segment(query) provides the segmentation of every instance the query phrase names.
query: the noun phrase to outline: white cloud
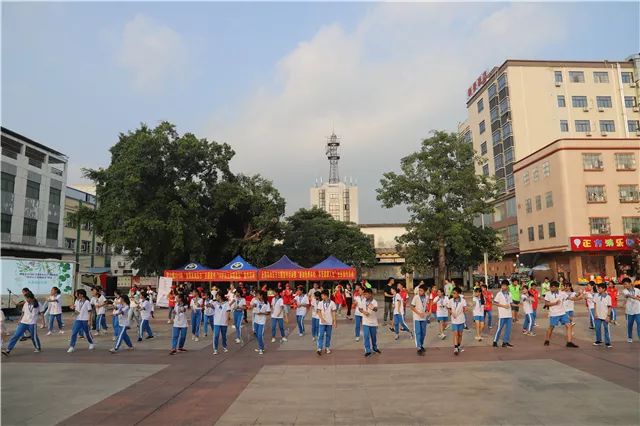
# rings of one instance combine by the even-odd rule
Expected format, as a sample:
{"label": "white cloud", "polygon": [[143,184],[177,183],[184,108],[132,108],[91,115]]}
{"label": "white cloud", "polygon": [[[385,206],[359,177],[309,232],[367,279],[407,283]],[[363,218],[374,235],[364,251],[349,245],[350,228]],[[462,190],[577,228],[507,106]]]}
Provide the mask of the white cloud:
{"label": "white cloud", "polygon": [[117,54],[118,63],[130,72],[133,86],[140,91],[154,91],[159,89],[171,79],[181,81],[187,68],[187,61],[188,57],[186,44],[181,35],[171,28],[145,16],[138,15],[125,24],[122,32],[121,41]]}
{"label": "white cloud", "polygon": [[221,111],[215,114],[207,125],[206,134],[213,139],[230,142],[238,154],[234,164],[238,170],[261,173],[272,178],[288,201],[288,213],[308,205],[308,189],[316,177],[328,175],[328,163],[324,155],[324,138],[335,124],[336,133],[342,136],[340,172],[342,176],[356,176],[359,182],[361,222],[403,220],[403,213],[384,211],[375,199],[375,189],[383,172],[398,168],[400,158],[417,149],[420,141],[432,129],[456,130],[458,122],[466,118],[466,89],[469,83],[484,70],[511,58],[534,58],[544,45],[563,40],[560,8],[549,5],[517,4],[458,4],[380,4],[371,9],[351,31],[335,24],[320,28],[314,37],[301,43],[277,63],[276,78],[265,82],[241,106],[238,114],[230,118]]}

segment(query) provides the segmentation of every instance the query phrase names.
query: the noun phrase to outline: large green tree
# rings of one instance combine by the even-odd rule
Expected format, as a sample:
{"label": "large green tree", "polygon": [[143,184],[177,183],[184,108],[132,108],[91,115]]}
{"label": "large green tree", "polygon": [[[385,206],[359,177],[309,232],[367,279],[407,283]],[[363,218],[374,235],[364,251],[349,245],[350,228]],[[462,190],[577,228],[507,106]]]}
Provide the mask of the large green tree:
{"label": "large green tree", "polygon": [[498,250],[498,239],[494,230],[489,227],[482,229],[474,224],[473,219],[479,215],[494,211],[490,201],[496,197],[498,185],[491,178],[476,174],[475,166],[481,159],[475,155],[472,145],[464,140],[459,134],[437,131],[423,141],[420,150],[402,159],[399,173],[389,172],[383,175],[377,197],[387,209],[398,205],[405,205],[409,211],[410,219],[406,234],[398,240],[403,245],[407,266],[411,269],[423,270],[431,265],[438,268],[437,282],[442,286],[447,265],[468,266],[479,263],[485,250],[495,254]]}
{"label": "large green tree", "polygon": [[342,261],[359,269],[363,267],[372,267],[376,261],[374,249],[368,237],[353,223],[346,223],[335,220],[326,212],[317,208],[299,210],[287,218],[283,228],[283,243],[280,248],[282,252],[304,266],[313,266],[332,254]]}
{"label": "large green tree", "polygon": [[190,133],[180,135],[172,124],[164,122],[153,128],[142,124],[138,129],[119,135],[119,140],[111,149],[111,164],[106,168],[85,170],[86,176],[95,182],[98,202],[94,220],[98,231],[112,245],[127,252],[134,260],[134,265],[146,273],[158,272],[191,261],[198,261],[213,266],[219,266],[235,254],[240,253],[255,261],[263,257],[279,234],[279,219],[284,213],[284,201],[272,184],[259,176],[234,175],[228,165],[235,153],[229,145],[201,139]]}

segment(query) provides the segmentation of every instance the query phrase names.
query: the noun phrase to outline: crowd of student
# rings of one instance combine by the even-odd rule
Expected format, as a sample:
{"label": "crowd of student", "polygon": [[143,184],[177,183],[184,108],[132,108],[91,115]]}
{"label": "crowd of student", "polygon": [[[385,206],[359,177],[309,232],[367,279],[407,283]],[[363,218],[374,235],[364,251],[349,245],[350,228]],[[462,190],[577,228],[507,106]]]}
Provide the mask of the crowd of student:
{"label": "crowd of student", "polygon": [[[560,325],[566,328],[566,347],[578,348],[573,341],[574,311],[575,303],[583,299],[588,309],[590,328],[595,330],[595,344],[612,347],[609,323],[617,324],[618,290],[614,283],[587,284],[583,291],[575,291],[570,283],[544,280],[539,293],[536,282],[520,283],[517,279],[501,281],[501,289],[494,295],[481,281],[475,284],[471,300],[468,304],[460,288],[448,280],[442,288],[428,287],[421,282],[411,299],[405,288],[390,278],[384,290],[383,324],[393,332],[397,341],[403,331],[413,338],[418,356],[425,354],[424,344],[429,322],[437,323],[438,338],[445,339],[447,329],[451,329],[454,356],[463,352],[463,331],[468,328],[466,313],[470,312],[475,326],[475,340],[482,341],[484,332],[493,328],[492,312],[495,305],[498,314],[496,331],[493,335],[493,347],[511,348],[511,334],[514,323],[519,323],[520,310],[524,315],[522,334],[535,337],[538,307],[541,301],[550,318],[543,345],[549,345],[554,329]],[[271,341],[288,342],[284,323],[294,311],[298,337],[305,337],[307,313],[311,313],[311,335],[317,355],[331,354],[331,341],[341,309],[346,308],[346,319],[354,321],[353,333],[356,341],[363,337],[364,355],[368,357],[381,352],[377,345],[378,304],[369,285],[361,284],[338,286],[331,292],[316,282],[307,293],[301,286],[294,290],[288,285],[268,291],[264,288],[253,290],[232,284],[226,292],[213,288],[211,292],[198,288],[191,291],[185,286],[173,287],[168,297],[168,323],[172,324],[170,355],[188,351],[185,347],[189,327],[193,341],[198,341],[211,330],[213,354],[228,351],[228,326],[234,328],[235,344],[243,341],[243,330],[250,314],[257,354],[265,354],[264,333],[268,318],[271,326]],[[116,291],[114,301],[108,301],[99,288],[92,289],[90,299],[84,290],[77,290],[73,307],[76,314],[72,329],[68,352],[74,352],[78,338],[84,338],[92,351],[95,347],[90,328],[91,323],[96,333],[107,332],[106,312],[111,312],[114,344],[110,351],[117,354],[123,344],[133,350],[133,344],[127,330],[136,322],[137,341],[155,338],[149,322],[153,318],[155,293],[150,289],[138,289],[133,287],[127,295]],[[38,318],[43,310],[31,291],[23,289],[24,303],[21,321],[3,353],[7,357],[19,340],[31,338],[36,352],[41,350],[37,329]],[[640,341],[640,285],[633,286],[629,277],[622,280],[627,326],[627,342],[632,343],[633,324]],[[48,335],[52,334],[56,322],[59,334],[63,332],[60,290],[54,287],[46,302],[48,319]],[[406,311],[412,314],[412,329],[406,322]]]}

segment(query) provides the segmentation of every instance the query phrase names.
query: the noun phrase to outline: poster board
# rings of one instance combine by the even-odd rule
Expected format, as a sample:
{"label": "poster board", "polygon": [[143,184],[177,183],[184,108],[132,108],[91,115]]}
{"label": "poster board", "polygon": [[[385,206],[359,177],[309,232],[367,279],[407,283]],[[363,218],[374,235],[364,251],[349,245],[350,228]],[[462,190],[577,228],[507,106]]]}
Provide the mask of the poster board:
{"label": "poster board", "polygon": [[168,308],[168,296],[171,290],[173,279],[168,277],[160,277],[158,281],[157,294],[156,302],[156,306]]}
{"label": "poster board", "polygon": [[15,306],[16,302],[23,300],[21,289],[27,286],[40,301],[46,298],[54,286],[59,288],[64,299],[71,299],[74,291],[74,278],[75,264],[70,262],[52,259],[53,260],[2,257],[1,261],[2,271],[1,297],[2,307]]}

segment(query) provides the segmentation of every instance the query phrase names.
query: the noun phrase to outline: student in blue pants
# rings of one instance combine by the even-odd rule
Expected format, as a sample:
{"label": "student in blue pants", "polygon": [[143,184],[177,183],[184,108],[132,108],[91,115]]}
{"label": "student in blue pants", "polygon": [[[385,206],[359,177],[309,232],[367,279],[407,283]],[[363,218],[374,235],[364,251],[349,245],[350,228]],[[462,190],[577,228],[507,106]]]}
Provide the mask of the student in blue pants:
{"label": "student in blue pants", "polygon": [[119,324],[119,330],[120,328],[118,339],[117,337],[114,347],[109,351],[112,353],[117,353],[122,343],[124,342],[130,350],[133,349],[132,343],[127,333],[127,328],[130,322],[129,319],[130,301],[128,295],[121,295],[121,304],[119,308],[113,314],[118,316]]}
{"label": "student in blue pants", "polygon": [[[373,352],[380,354],[382,352],[378,349],[377,342],[377,336],[378,320],[377,316],[378,306],[377,302],[373,297],[372,290],[368,288],[364,290],[364,298],[357,309],[363,314],[363,328],[365,357],[370,357]],[[395,287],[393,287],[392,294],[395,294]]]}
{"label": "student in blue pants", "polygon": [[227,352],[227,330],[230,319],[231,306],[227,300],[223,300],[222,293],[218,292],[216,295],[216,300],[214,304],[214,325],[213,354],[218,355],[218,344],[221,336],[222,341],[222,348],[223,352]]}
{"label": "student in blue pants", "polygon": [[210,293],[206,292],[203,294],[204,314],[204,336],[207,337],[208,335],[208,328],[211,328],[213,335],[214,325],[214,303],[215,301],[211,298]]}
{"label": "student in blue pants", "polygon": [[359,341],[362,327],[362,313],[358,310],[359,304],[363,299],[362,288],[360,284],[356,284],[354,293],[353,294],[354,316],[354,329],[355,341]]}
{"label": "student in blue pants", "polygon": [[40,311],[40,306],[34,295],[29,291],[25,297],[26,299],[22,309],[22,316],[20,322],[17,327],[14,334],[8,344],[7,349],[2,351],[3,355],[8,356],[20,339],[22,338],[26,331],[30,331],[30,336],[35,349],[34,352],[39,353],[41,349],[40,341],[37,334],[37,322]]}
{"label": "student in blue pants", "polygon": [[187,312],[187,302],[182,294],[176,294],[176,304],[174,308],[172,334],[172,347],[169,355],[174,355],[179,352],[188,352],[184,347],[187,334],[188,324],[186,310]]}
{"label": "student in blue pants", "polygon": [[119,321],[118,317],[115,313],[122,303],[121,297],[121,293],[117,290],[115,290],[114,293],[113,309],[112,316],[112,323],[113,335],[112,339],[113,341],[117,340],[120,332]]}
{"label": "student in blue pants", "polygon": [[93,350],[95,347],[93,339],[89,329],[89,319],[92,308],[91,303],[87,298],[86,292],[84,289],[76,290],[76,299],[74,306],[77,316],[73,324],[72,330],[72,334],[70,342],[70,346],[66,352],[71,353],[75,351],[75,347],[78,336],[81,332],[89,344],[89,350]]}
{"label": "student in blue pants", "polygon": [[322,300],[317,303],[317,311],[319,319],[319,328],[316,353],[321,356],[323,348],[327,354],[331,354],[331,348],[330,350],[332,331],[337,327],[336,314],[337,308],[335,303],[330,300],[329,291],[324,289],[321,293]]}
{"label": "student in blue pants", "polygon": [[420,285],[418,288],[418,293],[413,298],[411,304],[411,309],[413,313],[414,329],[414,336],[417,352],[418,355],[423,356],[425,352],[424,343],[426,337],[427,323],[427,318],[429,314],[429,302],[426,293],[425,285]]}
{"label": "student in blue pants", "polygon": [[321,299],[321,291],[317,291],[312,294],[312,299],[310,303],[311,308],[312,312],[311,326],[312,332],[312,340],[315,341],[317,340],[319,332],[319,322],[320,320],[317,312],[317,308],[318,304]]}
{"label": "student in blue pants", "polygon": [[246,309],[246,301],[240,289],[235,292],[235,302],[233,306],[233,319],[235,327],[236,332],[236,336],[235,343],[240,343],[242,338],[241,332],[243,316]]}
{"label": "student in blue pants", "polygon": [[294,301],[296,305],[296,321],[298,329],[298,333],[300,337],[304,336],[305,330],[304,321],[309,303],[309,299],[307,295],[302,291],[302,287],[299,287],[296,296],[294,297]]}
{"label": "student in blue pants", "polygon": [[604,282],[597,285],[597,293],[594,297],[594,322],[596,335],[596,339],[593,345],[598,346],[602,344],[601,328],[604,328],[604,343],[607,348],[612,348],[609,329],[609,324],[612,320],[612,301],[610,296],[607,292],[607,286]]}
{"label": "student in blue pants", "polygon": [[494,299],[494,305],[498,307],[498,311],[499,323],[493,341],[493,347],[498,347],[498,342],[500,339],[502,333],[504,333],[502,347],[510,348],[514,346],[510,342],[510,337],[513,319],[511,309],[513,305],[512,299],[509,290],[509,283],[506,279],[501,282],[501,291],[497,293]]}
{"label": "student in blue pants", "polygon": [[202,320],[202,316],[203,300],[200,296],[197,290],[193,290],[192,294],[193,296],[190,305],[192,311],[191,314],[191,326],[192,338],[195,342],[199,341],[200,332],[200,328]]}
{"label": "student in blue pants", "polygon": [[264,353],[264,329],[267,317],[270,313],[270,309],[269,304],[266,300],[267,297],[266,292],[258,291],[256,294],[255,302],[252,301],[253,307],[253,330],[258,346],[255,350],[261,355]]}
{"label": "student in blue pants", "polygon": [[[399,339],[400,330],[410,333],[413,338],[412,333],[406,323],[404,319],[404,303],[401,296],[397,291],[396,287],[391,287],[390,290],[393,300],[392,299],[393,307],[393,329],[396,335],[395,340]],[[365,291],[365,299],[367,295]]]}

